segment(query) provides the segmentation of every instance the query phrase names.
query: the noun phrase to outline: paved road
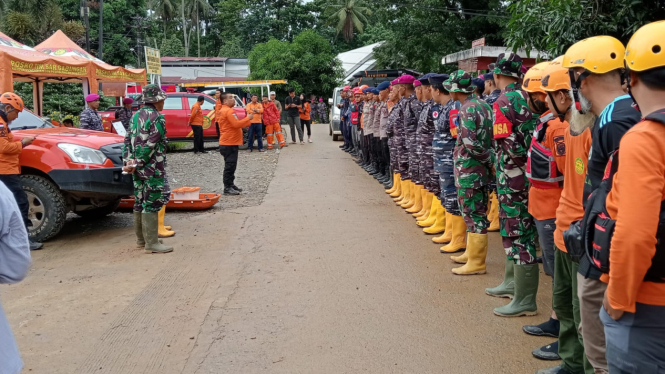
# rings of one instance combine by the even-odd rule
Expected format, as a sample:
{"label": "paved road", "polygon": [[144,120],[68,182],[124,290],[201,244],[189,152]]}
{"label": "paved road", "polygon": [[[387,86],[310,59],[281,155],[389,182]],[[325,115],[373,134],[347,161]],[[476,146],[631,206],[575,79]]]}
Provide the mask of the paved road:
{"label": "paved road", "polygon": [[37,373],[480,373],[530,373],[549,364],[532,359],[530,350],[551,341],[524,335],[521,324],[543,322],[549,312],[551,282],[542,276],[539,300],[540,316],[507,320],[494,316],[491,309],[507,301],[484,295],[484,287],[498,285],[502,276],[503,257],[498,234],[491,234],[487,276],[457,277],[450,272],[453,264],[385,194],[383,188],[362,170],[327,137],[327,127],[314,125],[314,144],[292,145],[282,153],[267,194],[260,206],[196,215],[173,214],[168,216],[179,235],[167,241],[177,248],[171,255],[145,255],[133,246],[133,230],[124,228],[83,235],[68,235],[50,244],[48,250],[34,253],[34,266],[28,279],[22,284],[1,289],[4,304],[26,361],[26,371]]}

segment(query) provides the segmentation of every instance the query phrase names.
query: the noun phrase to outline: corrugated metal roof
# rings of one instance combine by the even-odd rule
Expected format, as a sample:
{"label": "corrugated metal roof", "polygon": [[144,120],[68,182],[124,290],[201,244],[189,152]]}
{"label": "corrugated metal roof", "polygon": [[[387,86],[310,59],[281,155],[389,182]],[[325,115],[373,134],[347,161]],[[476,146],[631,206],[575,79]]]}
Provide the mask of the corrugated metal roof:
{"label": "corrugated metal roof", "polygon": [[165,84],[175,84],[198,83],[206,83],[223,82],[242,81],[246,80],[246,77],[200,77],[193,79],[184,79],[180,77],[175,77],[161,76],[161,82]]}
{"label": "corrugated metal roof", "polygon": [[225,57],[171,57],[165,56],[167,57],[161,57],[161,62],[194,62],[224,62],[229,59]]}

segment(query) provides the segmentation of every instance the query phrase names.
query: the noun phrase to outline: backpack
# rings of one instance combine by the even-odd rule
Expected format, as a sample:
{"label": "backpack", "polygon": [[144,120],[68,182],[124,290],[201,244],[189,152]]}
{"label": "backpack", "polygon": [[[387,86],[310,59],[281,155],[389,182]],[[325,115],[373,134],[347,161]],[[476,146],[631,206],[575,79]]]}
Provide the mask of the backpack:
{"label": "backpack", "polygon": [[564,177],[562,173],[558,170],[553,151],[542,144],[544,138],[547,130],[547,122],[554,117],[550,114],[541,118],[538,126],[535,130],[528,153],[526,168],[526,176],[534,187],[544,189],[551,189],[563,187],[563,181]]}

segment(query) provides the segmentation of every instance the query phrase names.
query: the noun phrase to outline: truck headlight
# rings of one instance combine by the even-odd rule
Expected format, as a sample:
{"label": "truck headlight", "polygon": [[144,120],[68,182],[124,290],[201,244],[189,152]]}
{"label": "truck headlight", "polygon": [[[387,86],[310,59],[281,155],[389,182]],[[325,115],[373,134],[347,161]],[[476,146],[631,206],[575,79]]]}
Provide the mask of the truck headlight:
{"label": "truck headlight", "polygon": [[334,115],[333,118],[333,120],[339,120],[339,115]]}
{"label": "truck headlight", "polygon": [[67,143],[59,143],[58,147],[62,150],[71,158],[72,162],[86,164],[103,164],[108,159],[101,151],[91,148],[79,145]]}

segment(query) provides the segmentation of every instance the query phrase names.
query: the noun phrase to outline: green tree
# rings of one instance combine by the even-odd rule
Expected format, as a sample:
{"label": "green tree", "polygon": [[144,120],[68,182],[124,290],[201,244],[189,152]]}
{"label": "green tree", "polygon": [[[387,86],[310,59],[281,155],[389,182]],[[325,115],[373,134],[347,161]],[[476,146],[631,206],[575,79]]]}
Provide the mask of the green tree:
{"label": "green tree", "polygon": [[11,37],[22,43],[33,46],[39,43],[48,37],[54,32],[63,27],[63,16],[59,5],[56,0],[4,0],[3,6],[6,11],[1,12],[7,14],[2,16],[0,27]]}
{"label": "green tree", "polygon": [[611,35],[621,40],[625,44],[633,33],[641,26],[647,23],[665,18],[665,6],[659,0],[609,0],[605,1],[587,0],[523,0],[512,2],[508,8],[511,17],[508,23],[505,35],[507,45],[515,49],[524,48],[528,50],[535,49],[548,52],[553,57],[563,54],[569,46],[579,40],[596,35]]}
{"label": "green tree", "polygon": [[240,36],[236,36],[230,39],[229,39],[224,43],[220,49],[219,53],[219,57],[238,58],[247,58],[248,54],[247,50],[244,49],[241,37]]}
{"label": "green tree", "polygon": [[358,31],[358,33],[362,33],[364,28],[368,21],[366,16],[372,14],[371,10],[367,7],[363,6],[361,2],[354,0],[338,0],[338,4],[329,5],[324,14],[328,17],[328,23],[336,25],[337,34],[342,33],[345,40],[348,41],[354,38],[354,30]]}
{"label": "green tree", "polygon": [[175,34],[172,34],[170,38],[163,40],[161,45],[160,52],[161,56],[181,57],[185,56],[185,49],[182,42],[180,40]]}
{"label": "green tree", "polygon": [[[333,89],[339,85],[343,76],[343,72],[340,61],[336,59],[329,42],[312,30],[308,30],[301,33],[294,38],[293,42],[282,41],[272,38],[267,42],[256,45],[249,55],[250,67],[251,72],[250,79],[285,79],[289,81],[289,85],[299,92],[307,94],[324,95],[330,95]],[[283,93],[285,87],[281,87]]]}

